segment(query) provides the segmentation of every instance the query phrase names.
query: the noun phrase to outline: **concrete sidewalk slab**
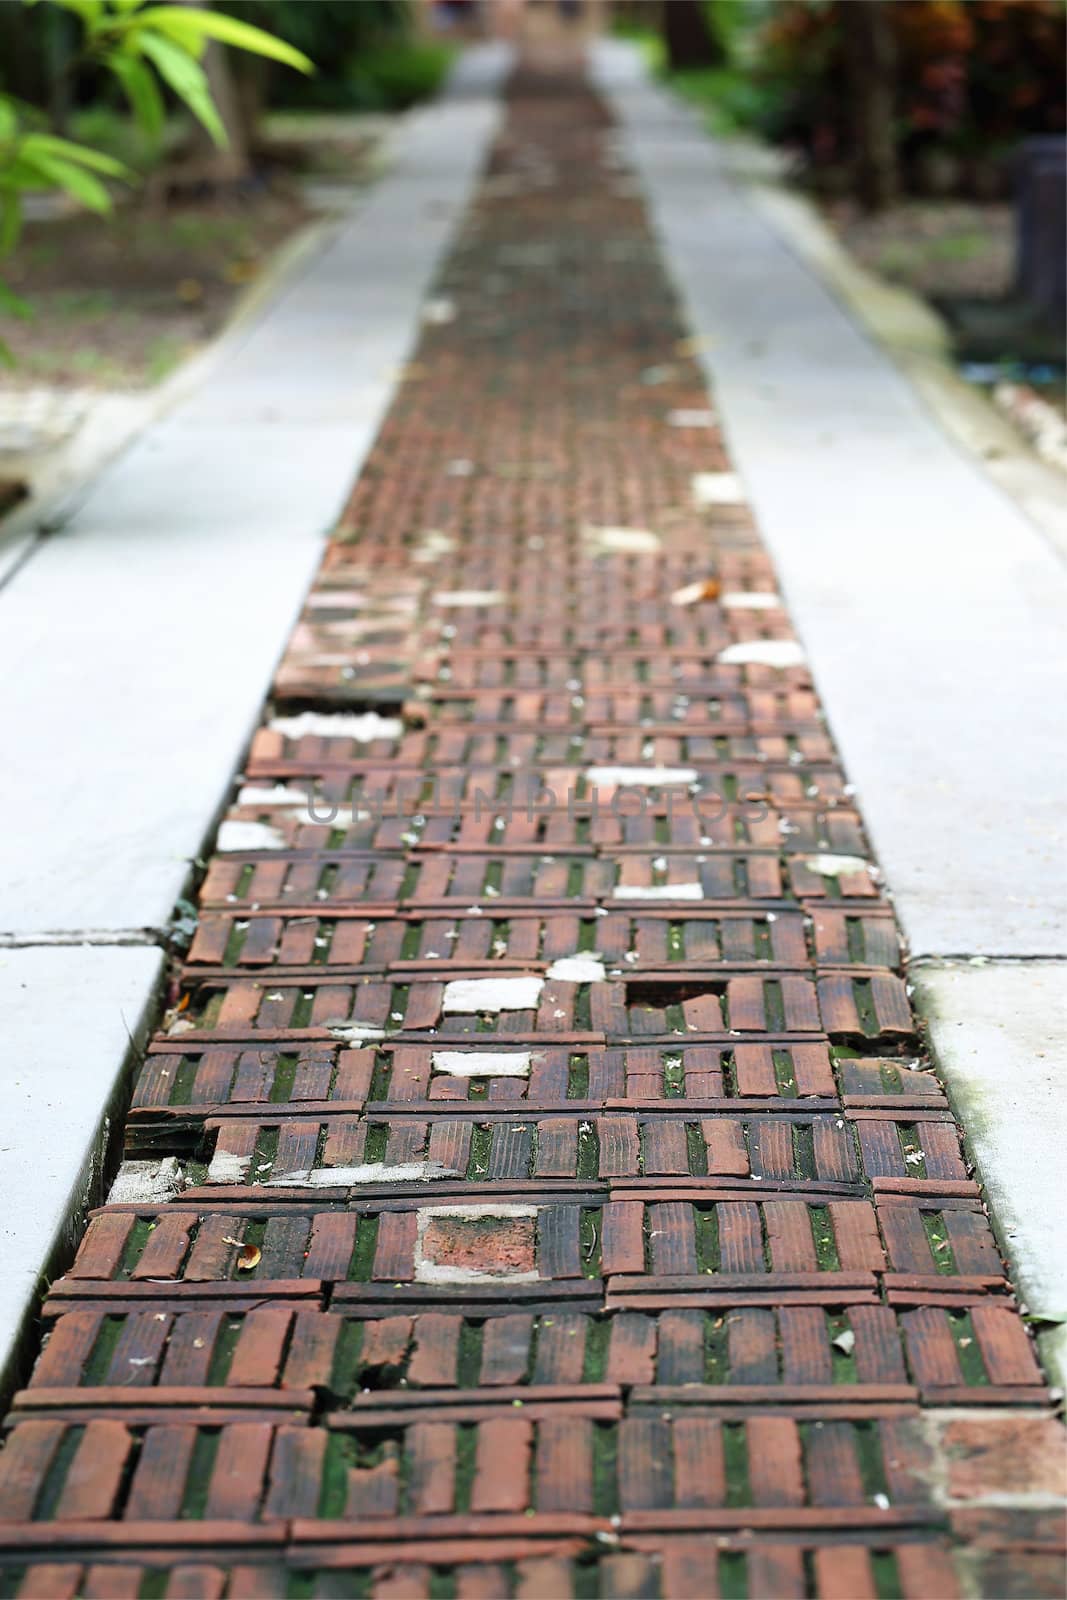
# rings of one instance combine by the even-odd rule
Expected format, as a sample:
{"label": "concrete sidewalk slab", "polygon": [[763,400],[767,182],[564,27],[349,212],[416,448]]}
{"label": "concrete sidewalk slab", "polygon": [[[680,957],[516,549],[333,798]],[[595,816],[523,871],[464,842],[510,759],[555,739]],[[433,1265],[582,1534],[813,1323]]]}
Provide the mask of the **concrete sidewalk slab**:
{"label": "concrete sidewalk slab", "polygon": [[1058,955],[1067,953],[1067,876],[1063,848],[1062,797],[1067,779],[1061,709],[1067,684],[1067,573],[1045,539],[968,456],[942,433],[910,385],[788,248],[730,175],[719,149],[688,112],[647,81],[632,49],[606,42],[595,51],[598,77],[616,107],[695,333],[704,338],[731,445],[779,570],[914,954]]}
{"label": "concrete sidewalk slab", "polygon": [[[1061,963],[1029,963],[920,967],[915,972],[917,999],[928,1021],[934,1053],[975,1158],[1004,1247],[1012,1260],[1022,1297],[1033,1316],[1067,1318],[1067,1209],[1063,1177],[1063,1085],[1067,1069],[1067,970]],[[1052,1323],[1042,1337],[1046,1361],[1055,1362],[1059,1384],[1067,1383],[1067,1326]]]}
{"label": "concrete sidewalk slab", "polygon": [[0,879],[6,887],[0,933],[162,928],[211,827],[328,531],[372,441],[419,322],[420,306],[497,123],[496,93],[511,57],[505,46],[475,48],[463,58],[445,98],[408,119],[397,139],[397,163],[373,190],[364,193],[334,239],[225,351],[202,387],[191,390],[101,476],[59,536],[43,543],[0,595],[0,655],[8,761],[0,778],[0,811],[10,822],[0,844]]}
{"label": "concrete sidewalk slab", "polygon": [[97,1201],[108,1112],[121,1111],[125,1098],[124,1065],[142,1042],[149,1020],[148,1011],[165,959],[157,948],[79,948],[0,950],[0,1009],[4,1018],[2,1084],[5,1128],[0,1138],[0,1343],[0,1388],[4,1385],[21,1330],[32,1309],[42,1274],[74,1244],[85,1204]]}

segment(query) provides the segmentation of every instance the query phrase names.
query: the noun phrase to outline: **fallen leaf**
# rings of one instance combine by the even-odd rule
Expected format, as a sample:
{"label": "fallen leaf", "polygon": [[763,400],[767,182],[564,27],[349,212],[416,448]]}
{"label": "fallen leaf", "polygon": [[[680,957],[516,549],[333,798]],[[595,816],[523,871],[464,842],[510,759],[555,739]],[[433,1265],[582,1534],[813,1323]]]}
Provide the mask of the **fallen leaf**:
{"label": "fallen leaf", "polygon": [[696,581],[677,590],[671,595],[671,603],[675,606],[683,607],[718,599],[721,589],[720,583],[715,577]]}
{"label": "fallen leaf", "polygon": [[237,1258],[236,1265],[239,1270],[251,1271],[258,1265],[261,1259],[261,1249],[253,1244],[246,1244],[241,1249]]}
{"label": "fallen leaf", "polygon": [[226,281],[235,284],[242,284],[250,281],[257,275],[259,268],[256,262],[248,260],[235,260],[230,262],[224,267],[223,272]]}

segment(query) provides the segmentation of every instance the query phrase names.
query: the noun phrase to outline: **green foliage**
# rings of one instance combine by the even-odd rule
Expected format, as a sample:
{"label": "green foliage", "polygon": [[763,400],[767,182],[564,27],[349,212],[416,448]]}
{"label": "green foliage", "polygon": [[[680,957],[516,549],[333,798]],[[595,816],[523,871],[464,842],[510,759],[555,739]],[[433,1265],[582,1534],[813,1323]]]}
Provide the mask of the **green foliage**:
{"label": "green foliage", "polygon": [[651,71],[667,80],[672,89],[703,112],[710,132],[724,137],[761,127],[768,113],[768,88],[751,69],[753,46],[766,7],[748,0],[704,0],[706,18],[725,55],[725,65],[671,71],[662,34],[641,20],[623,17],[613,22],[614,31],[638,44]]}
{"label": "green foliage", "polygon": [[369,109],[403,110],[433,95],[439,87],[453,57],[453,48],[441,42],[399,39],[394,41],[385,40],[360,54],[350,63],[345,86],[350,97],[348,104]]}
{"label": "green foliage", "polygon": [[[53,0],[54,5],[77,19],[82,31],[82,60],[103,66],[120,84],[138,123],[150,136],[159,137],[165,117],[164,84],[203,125],[218,145],[226,144],[225,130],[211,97],[207,75],[200,62],[208,43],[215,41],[307,73],[314,72],[312,61],[301,51],[254,24],[216,11],[175,4],[145,5],[142,0]],[[111,209],[111,196],[104,180],[129,181],[132,171],[111,153],[52,134],[41,113],[0,91],[0,257],[11,252],[21,230],[22,197],[28,190],[60,190],[80,205],[102,214]],[[0,283],[0,310],[19,316],[28,314],[26,303]],[[0,341],[0,362],[11,357]]]}
{"label": "green foliage", "polygon": [[768,89],[745,70],[732,65],[699,69],[688,69],[670,74],[670,85],[684,98],[695,104],[704,112],[710,132],[719,136],[726,137],[763,127],[768,115],[770,98]]}

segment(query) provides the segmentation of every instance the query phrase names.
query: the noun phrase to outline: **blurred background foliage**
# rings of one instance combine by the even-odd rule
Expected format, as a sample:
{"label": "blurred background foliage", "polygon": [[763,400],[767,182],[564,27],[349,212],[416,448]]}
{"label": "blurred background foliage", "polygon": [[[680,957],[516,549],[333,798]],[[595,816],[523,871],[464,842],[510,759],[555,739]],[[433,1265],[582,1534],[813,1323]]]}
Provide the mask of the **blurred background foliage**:
{"label": "blurred background foliage", "polygon": [[[1065,131],[1064,64],[1067,57],[1067,7],[1062,0],[665,0],[618,0],[615,27],[640,39],[657,70],[682,94],[703,108],[715,133],[753,132],[794,151],[812,183],[831,192],[862,191],[862,147],[871,137],[882,142],[889,189],[921,193],[970,193],[983,199],[1006,193],[1010,180],[1004,163],[1022,138]],[[671,22],[687,9],[699,9],[707,38],[702,57],[681,58],[671,50]],[[875,206],[885,200],[876,183],[865,195]],[[872,105],[885,126],[870,129]]]}

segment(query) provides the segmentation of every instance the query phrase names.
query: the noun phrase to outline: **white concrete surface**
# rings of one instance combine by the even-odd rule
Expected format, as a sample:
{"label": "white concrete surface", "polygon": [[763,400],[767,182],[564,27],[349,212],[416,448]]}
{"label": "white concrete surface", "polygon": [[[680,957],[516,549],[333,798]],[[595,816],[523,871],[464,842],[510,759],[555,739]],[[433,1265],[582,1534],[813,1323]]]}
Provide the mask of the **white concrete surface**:
{"label": "white concrete surface", "polygon": [[[936,1059],[976,1160],[1003,1247],[1012,1259],[1017,1287],[1030,1315],[1067,1319],[1067,1185],[1064,1180],[1064,1084],[1067,1077],[1067,967],[1060,963],[1029,962],[915,968],[916,998],[927,1021]],[[1042,1336],[1045,1361],[1055,1365],[1061,1387],[1067,1379],[1067,1326],[1053,1322]]]}
{"label": "white concrete surface", "polygon": [[910,385],[787,247],[745,190],[732,182],[720,150],[687,111],[647,81],[631,48],[605,41],[595,51],[596,70],[622,121],[626,151],[644,180],[652,214],[714,384],[731,450],[781,574],[782,583],[915,954],[1067,955],[1067,878],[1062,801],[1067,773],[1062,709],[1067,687],[1067,573],[1046,540],[970,458],[945,436]]}
{"label": "white concrete surface", "polygon": [[157,928],[166,924],[192,859],[202,848],[331,525],[374,436],[420,322],[420,307],[499,119],[495,91],[510,59],[505,46],[477,48],[462,60],[448,97],[409,118],[398,138],[396,164],[374,189],[364,193],[332,241],[236,339],[208,376],[102,474],[59,535],[41,544],[0,594],[0,695],[7,758],[0,773],[0,882],[3,886],[0,931],[22,935],[63,930]]}
{"label": "white concrete surface", "polygon": [[0,1386],[4,1380],[24,1321],[32,1312],[38,1287],[52,1257],[72,1243],[71,1229],[85,1204],[98,1200],[104,1120],[121,1090],[124,1065],[142,1039],[164,955],[156,948],[81,948],[0,950],[0,1014],[4,1019],[0,1076],[4,1112],[0,1148]]}

